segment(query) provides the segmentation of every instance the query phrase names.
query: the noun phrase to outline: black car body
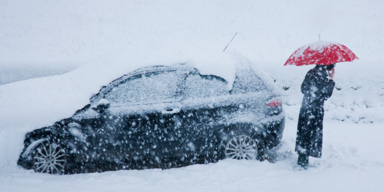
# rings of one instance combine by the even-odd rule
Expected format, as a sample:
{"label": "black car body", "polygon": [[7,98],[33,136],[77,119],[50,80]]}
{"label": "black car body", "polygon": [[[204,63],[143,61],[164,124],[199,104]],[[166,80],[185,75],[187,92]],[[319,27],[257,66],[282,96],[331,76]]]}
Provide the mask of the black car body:
{"label": "black car body", "polygon": [[103,88],[90,99],[90,104],[79,110],[71,117],[57,122],[53,125],[35,130],[26,134],[23,150],[17,164],[26,169],[33,169],[37,172],[41,172],[65,174],[95,172],[126,169],[169,168],[214,162],[228,157],[236,159],[255,159],[262,160],[265,156],[265,150],[278,145],[282,137],[284,126],[284,117],[279,92],[262,78],[250,67],[237,68],[235,80],[231,88],[225,79],[212,75],[201,75],[197,69],[184,64],[169,66],[156,66],[143,68],[122,76]]}

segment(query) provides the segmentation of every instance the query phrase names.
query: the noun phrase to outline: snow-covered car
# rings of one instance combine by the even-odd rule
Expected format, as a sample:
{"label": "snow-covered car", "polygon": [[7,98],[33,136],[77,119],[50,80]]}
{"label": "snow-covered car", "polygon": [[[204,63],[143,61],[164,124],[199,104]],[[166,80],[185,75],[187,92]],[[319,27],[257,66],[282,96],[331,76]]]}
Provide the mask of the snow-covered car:
{"label": "snow-covered car", "polygon": [[227,158],[265,160],[265,152],[279,144],[282,137],[285,121],[280,94],[273,82],[263,71],[256,71],[252,68],[244,69],[236,69],[236,76],[232,86],[223,78],[213,75],[202,75],[199,70],[186,64],[168,66],[155,66],[138,69],[115,80],[106,86],[102,87],[98,93],[91,97],[90,103],[75,113],[72,117],[58,121],[54,125],[37,129],[26,134],[23,150],[17,164],[26,169],[33,169],[37,172],[56,174],[64,174],[97,172],[126,169],[170,168],[198,164],[205,164]]}

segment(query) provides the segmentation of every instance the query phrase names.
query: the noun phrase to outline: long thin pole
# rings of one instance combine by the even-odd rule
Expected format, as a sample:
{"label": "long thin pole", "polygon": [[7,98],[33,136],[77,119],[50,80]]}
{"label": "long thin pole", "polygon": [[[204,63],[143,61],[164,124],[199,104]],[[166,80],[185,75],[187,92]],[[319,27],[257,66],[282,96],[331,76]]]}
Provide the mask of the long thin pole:
{"label": "long thin pole", "polygon": [[231,42],[237,34],[237,31],[236,33],[230,41],[223,51],[224,53],[225,51]]}

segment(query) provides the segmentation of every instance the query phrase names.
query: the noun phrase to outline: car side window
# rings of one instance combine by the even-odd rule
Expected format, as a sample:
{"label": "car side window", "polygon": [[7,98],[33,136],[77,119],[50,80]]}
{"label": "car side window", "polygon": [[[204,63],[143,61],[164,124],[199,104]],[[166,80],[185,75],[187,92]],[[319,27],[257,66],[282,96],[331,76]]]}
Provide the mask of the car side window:
{"label": "car side window", "polygon": [[196,97],[203,98],[219,96],[229,94],[227,83],[225,80],[219,77],[212,75],[201,75],[196,72],[191,74],[186,77],[185,83],[184,94],[186,98],[198,98]]}
{"label": "car side window", "polygon": [[144,74],[133,76],[129,78],[125,81],[115,87],[103,97],[113,104],[141,103],[149,103],[158,102],[171,101],[175,98],[178,86],[179,78],[175,71],[163,71],[161,72],[152,72]]}

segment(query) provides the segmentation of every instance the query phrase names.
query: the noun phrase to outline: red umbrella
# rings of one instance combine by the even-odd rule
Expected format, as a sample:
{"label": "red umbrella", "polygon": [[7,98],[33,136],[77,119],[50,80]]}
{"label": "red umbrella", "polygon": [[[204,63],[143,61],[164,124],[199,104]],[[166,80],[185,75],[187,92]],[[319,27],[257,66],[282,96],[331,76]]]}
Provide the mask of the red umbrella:
{"label": "red umbrella", "polygon": [[284,65],[294,65],[298,66],[315,64],[320,65],[329,65],[335,63],[345,62],[349,62],[359,58],[351,51],[351,50],[344,45],[338,43],[322,41],[318,41],[313,43],[312,43],[299,48],[291,55]]}

